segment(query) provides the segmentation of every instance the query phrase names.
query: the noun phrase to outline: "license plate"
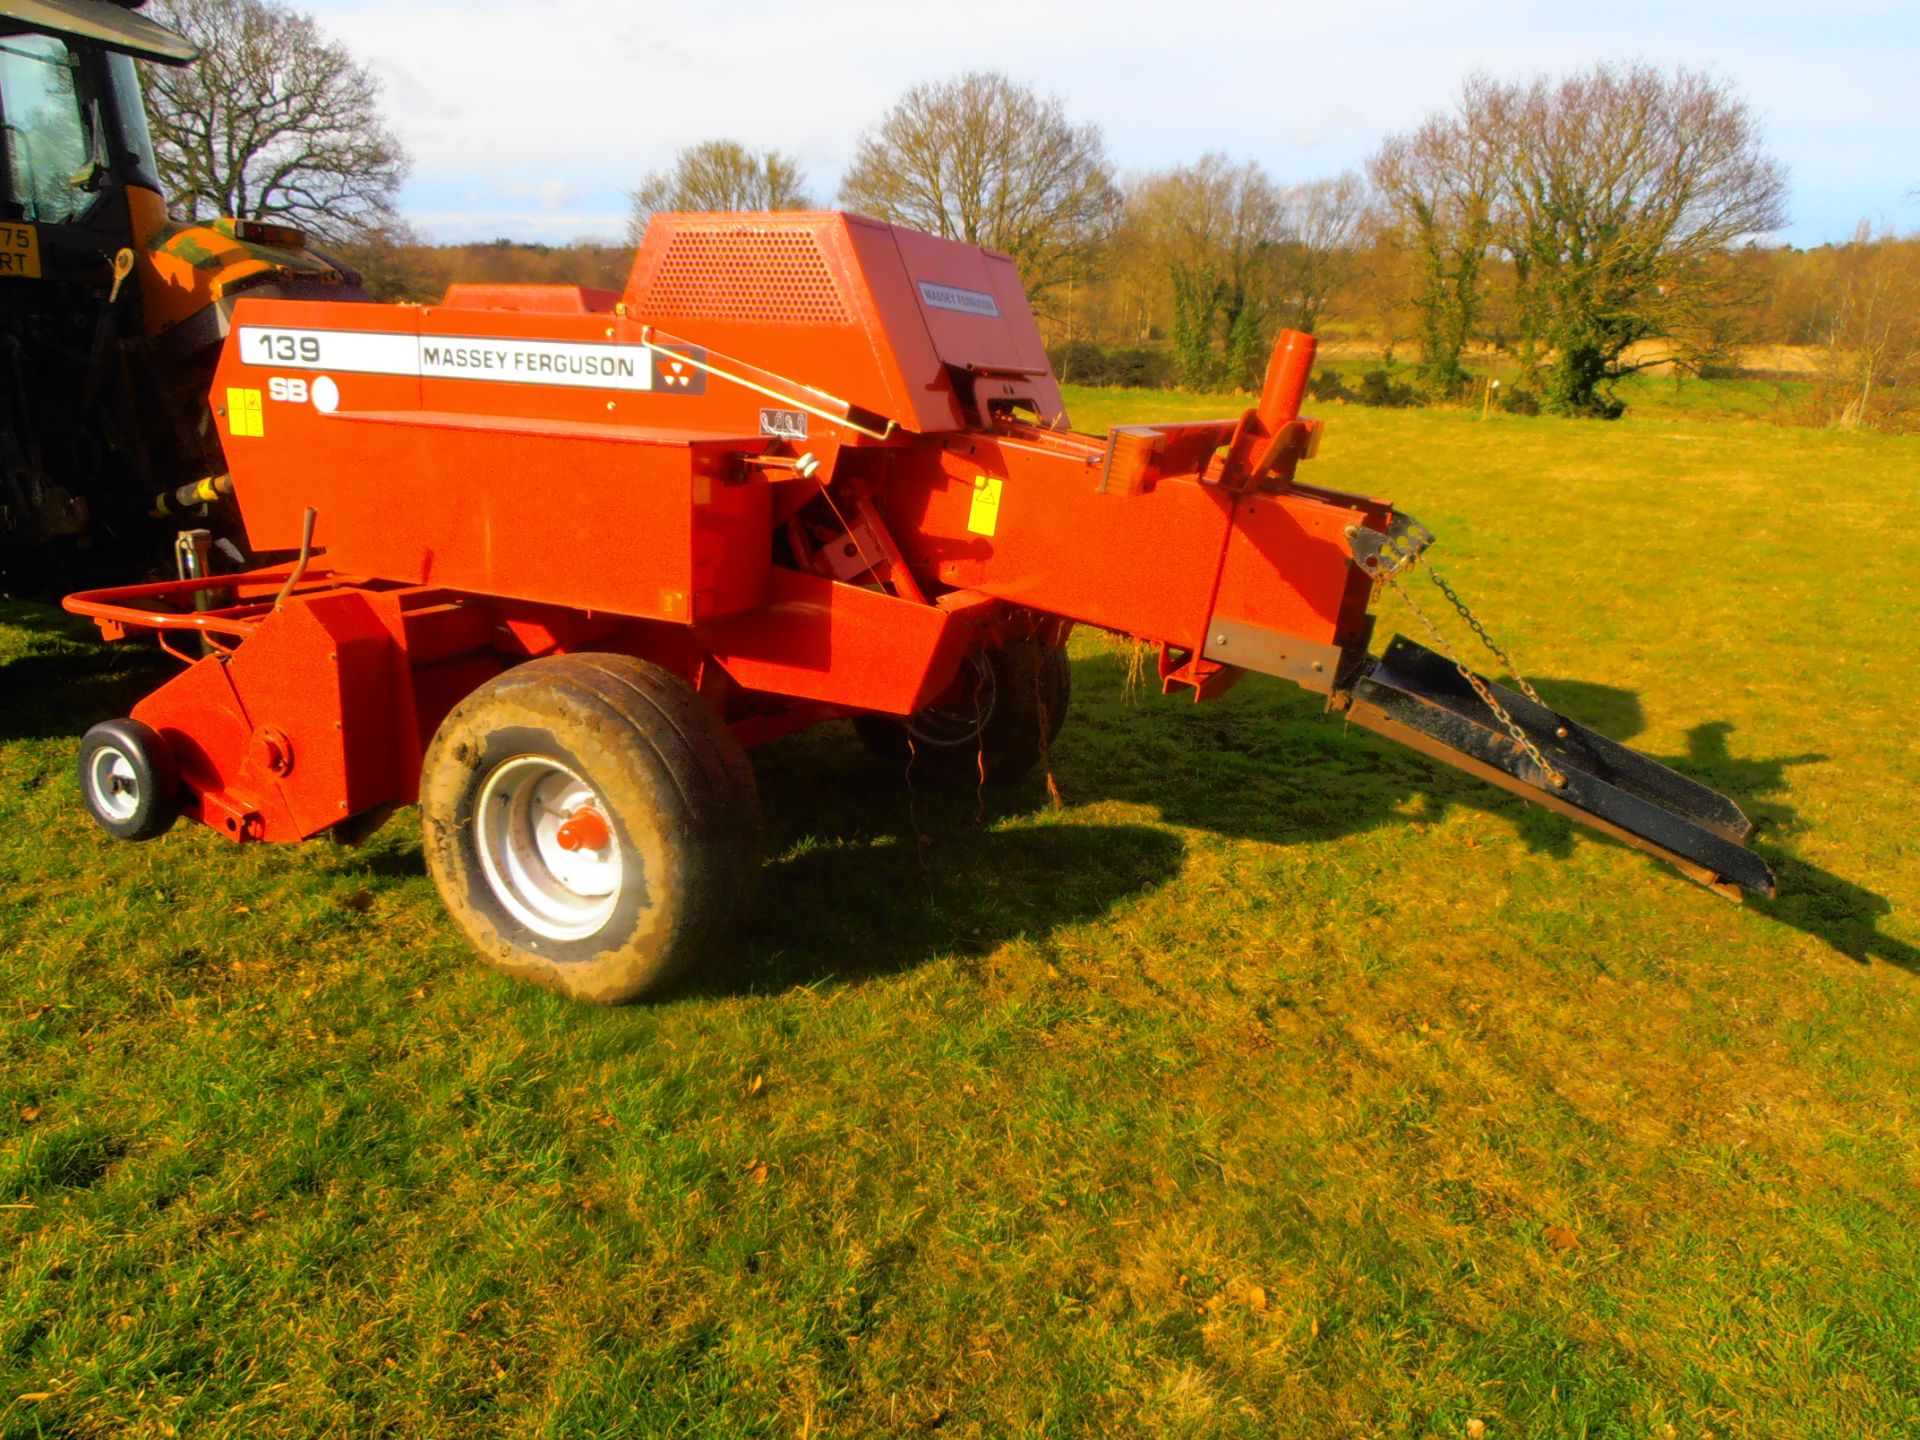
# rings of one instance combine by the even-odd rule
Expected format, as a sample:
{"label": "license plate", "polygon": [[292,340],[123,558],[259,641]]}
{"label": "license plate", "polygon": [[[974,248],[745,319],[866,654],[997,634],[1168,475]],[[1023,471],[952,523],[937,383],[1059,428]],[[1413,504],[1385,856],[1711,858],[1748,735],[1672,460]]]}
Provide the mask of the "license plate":
{"label": "license plate", "polygon": [[42,278],[42,273],[37,228],[31,224],[0,223],[0,278]]}

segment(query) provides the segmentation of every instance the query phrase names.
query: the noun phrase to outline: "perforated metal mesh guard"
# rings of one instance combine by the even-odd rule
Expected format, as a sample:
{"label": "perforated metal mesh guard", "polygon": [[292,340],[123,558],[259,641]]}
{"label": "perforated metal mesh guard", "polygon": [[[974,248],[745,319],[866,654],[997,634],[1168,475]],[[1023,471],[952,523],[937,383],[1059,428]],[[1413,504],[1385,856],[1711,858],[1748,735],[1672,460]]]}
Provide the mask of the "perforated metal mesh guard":
{"label": "perforated metal mesh guard", "polygon": [[816,238],[805,230],[734,227],[726,229],[682,229],[674,234],[659,265],[639,300],[644,314],[664,322],[672,319],[844,326],[852,322]]}

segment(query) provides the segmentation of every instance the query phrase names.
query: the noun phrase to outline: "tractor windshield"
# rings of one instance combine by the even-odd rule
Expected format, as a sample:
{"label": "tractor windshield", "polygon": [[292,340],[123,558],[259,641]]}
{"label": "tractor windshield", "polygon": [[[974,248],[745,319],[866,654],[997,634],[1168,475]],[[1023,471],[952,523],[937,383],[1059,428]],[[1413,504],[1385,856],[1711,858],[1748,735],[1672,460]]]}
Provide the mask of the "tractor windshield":
{"label": "tractor windshield", "polygon": [[86,104],[79,89],[78,68],[65,42],[51,35],[13,35],[0,40],[0,108],[4,113],[7,198],[10,214],[25,220],[58,223],[79,219],[91,205],[97,181],[98,149]]}

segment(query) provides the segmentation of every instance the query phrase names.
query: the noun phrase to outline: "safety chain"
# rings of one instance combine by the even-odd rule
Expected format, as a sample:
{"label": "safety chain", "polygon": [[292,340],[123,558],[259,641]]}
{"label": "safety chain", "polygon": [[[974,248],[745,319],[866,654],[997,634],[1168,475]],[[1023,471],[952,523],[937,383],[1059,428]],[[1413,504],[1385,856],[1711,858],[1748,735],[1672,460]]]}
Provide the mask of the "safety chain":
{"label": "safety chain", "polygon": [[[1414,600],[1394,570],[1381,575],[1426,629],[1440,650],[1504,727],[1511,738],[1556,789],[1566,785],[1566,776],[1552,765],[1480,677],[1462,661],[1439,627]],[[1455,592],[1428,566],[1428,573],[1474,631],[1515,677],[1526,694],[1537,704],[1544,704],[1481,624]]]}
{"label": "safety chain", "polygon": [[1435,586],[1439,589],[1486,647],[1502,664],[1528,698],[1543,708],[1549,708],[1537,693],[1502,647],[1498,644],[1454,589],[1429,564],[1427,573]]}

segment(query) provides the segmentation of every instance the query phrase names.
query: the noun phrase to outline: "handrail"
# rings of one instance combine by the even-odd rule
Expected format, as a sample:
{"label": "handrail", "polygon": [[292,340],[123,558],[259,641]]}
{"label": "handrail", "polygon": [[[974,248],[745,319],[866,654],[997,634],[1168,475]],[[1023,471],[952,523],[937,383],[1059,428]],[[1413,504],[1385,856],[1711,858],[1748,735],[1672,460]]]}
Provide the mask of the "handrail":
{"label": "handrail", "polygon": [[[63,598],[62,607],[70,613],[118,625],[126,630],[187,631],[244,637],[273,612],[276,597],[293,582],[303,591],[324,590],[351,582],[328,571],[301,575],[298,567],[278,566],[247,573],[155,582],[78,592]],[[203,611],[154,608],[146,602],[187,601],[207,590],[256,590],[258,595],[235,604]]]}

